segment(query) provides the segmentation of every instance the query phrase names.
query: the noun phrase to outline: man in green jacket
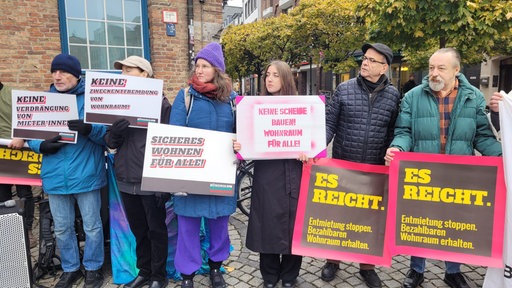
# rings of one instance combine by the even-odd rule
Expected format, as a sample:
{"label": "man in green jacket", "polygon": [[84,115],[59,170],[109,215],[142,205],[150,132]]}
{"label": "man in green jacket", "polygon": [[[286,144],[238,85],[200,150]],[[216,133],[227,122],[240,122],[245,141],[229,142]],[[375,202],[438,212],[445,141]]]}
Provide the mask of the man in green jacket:
{"label": "man in green jacket", "polygon": [[[423,83],[406,93],[401,104],[401,109],[395,125],[394,138],[386,153],[385,159],[386,163],[392,161],[395,151],[403,151],[444,154],[467,155],[474,155],[476,149],[483,155],[498,156],[502,154],[501,145],[496,139],[490,127],[488,119],[485,113],[485,100],[482,93],[468,82],[464,75],[460,74],[460,55],[454,48],[442,48],[435,52],[429,59],[429,75],[423,79]],[[416,288],[424,281],[425,258],[411,256],[410,269],[403,284],[403,288]],[[445,261],[446,269],[444,282],[453,288],[465,288],[469,286],[460,270],[460,263]]]}

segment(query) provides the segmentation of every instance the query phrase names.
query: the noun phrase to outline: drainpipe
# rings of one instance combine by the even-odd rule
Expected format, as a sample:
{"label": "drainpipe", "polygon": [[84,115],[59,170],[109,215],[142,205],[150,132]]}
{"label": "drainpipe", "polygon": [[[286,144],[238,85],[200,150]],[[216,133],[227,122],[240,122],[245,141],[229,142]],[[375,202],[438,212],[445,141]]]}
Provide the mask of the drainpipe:
{"label": "drainpipe", "polygon": [[194,17],[193,4],[193,0],[187,0],[187,11],[188,33],[188,55],[189,71],[192,71],[193,65],[193,61],[195,56],[194,49]]}

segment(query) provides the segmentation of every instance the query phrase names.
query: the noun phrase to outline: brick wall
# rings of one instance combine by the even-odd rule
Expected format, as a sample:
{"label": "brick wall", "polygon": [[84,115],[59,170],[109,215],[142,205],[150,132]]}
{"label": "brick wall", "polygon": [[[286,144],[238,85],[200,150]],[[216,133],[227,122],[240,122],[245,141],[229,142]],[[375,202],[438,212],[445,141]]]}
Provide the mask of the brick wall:
{"label": "brick wall", "polygon": [[[47,90],[52,81],[49,69],[53,57],[61,52],[61,47],[57,0],[2,0],[0,10],[0,53],[1,57],[0,66],[0,81],[18,89],[41,91]],[[187,0],[148,0],[151,60],[156,78],[164,80],[164,93],[173,100],[180,87],[184,87],[189,76],[187,5]],[[200,4],[198,0],[193,0],[194,14],[194,49],[196,53],[209,42],[222,26],[222,0],[206,0],[204,4]],[[177,9],[179,22],[176,26],[176,37],[166,36],[166,25],[162,21],[162,10]]]}
{"label": "brick wall", "polygon": [[28,1],[24,0],[3,0],[0,9],[0,58],[0,80],[4,83],[20,89],[37,90],[47,90],[51,81],[51,76],[49,71],[51,62],[54,56],[60,52],[60,45],[59,24],[57,12],[57,0]]}

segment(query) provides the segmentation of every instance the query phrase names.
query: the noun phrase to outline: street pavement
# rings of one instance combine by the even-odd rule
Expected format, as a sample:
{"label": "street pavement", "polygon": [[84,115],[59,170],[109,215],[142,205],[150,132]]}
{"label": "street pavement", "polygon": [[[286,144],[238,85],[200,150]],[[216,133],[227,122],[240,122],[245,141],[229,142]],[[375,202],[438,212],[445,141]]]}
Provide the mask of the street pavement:
{"label": "street pavement", "polygon": [[[224,277],[229,287],[243,288],[262,287],[262,280],[259,270],[258,254],[245,248],[245,238],[248,218],[237,210],[231,217],[229,230],[231,242],[234,249],[225,264],[226,273]],[[304,288],[327,287],[349,287],[362,288],[367,287],[360,277],[358,264],[345,262],[340,264],[340,268],[335,279],[328,283],[320,280],[320,272],[325,260],[305,257],[302,264],[296,287]],[[383,283],[383,287],[399,288],[408,270],[409,256],[394,256],[392,267],[377,267],[376,269]],[[421,287],[426,288],[441,288],[448,287],[442,280],[444,276],[444,262],[435,260],[427,260],[427,268],[425,274],[425,281]],[[462,270],[472,283],[472,287],[482,287],[486,267],[462,265]],[[110,255],[106,255],[104,264],[105,280],[103,287],[109,288],[114,287],[122,287],[122,285],[113,284],[110,266]],[[61,270],[56,276],[47,276],[36,282],[36,287],[54,287],[58,280]],[[194,279],[196,287],[211,287],[208,275],[197,275]],[[32,248],[31,252],[33,264],[37,260],[38,248]],[[36,212],[34,235],[38,236],[38,210]],[[180,287],[180,282],[171,280],[167,287]],[[83,277],[74,288],[84,286]]]}

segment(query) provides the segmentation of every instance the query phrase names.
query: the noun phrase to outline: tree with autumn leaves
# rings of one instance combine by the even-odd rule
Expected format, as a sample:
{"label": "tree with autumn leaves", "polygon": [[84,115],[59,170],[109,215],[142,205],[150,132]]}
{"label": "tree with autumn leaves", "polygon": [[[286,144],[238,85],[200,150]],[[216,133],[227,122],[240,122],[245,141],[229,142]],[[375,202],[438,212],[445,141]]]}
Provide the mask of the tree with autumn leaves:
{"label": "tree with autumn leaves", "polygon": [[355,14],[356,2],[349,0],[302,0],[300,5],[292,10],[289,14],[282,14],[277,17],[264,19],[248,24],[227,27],[221,38],[226,60],[227,71],[233,78],[237,79],[254,74],[261,75],[265,66],[270,60],[277,59],[283,60],[293,66],[297,66],[302,62],[311,59],[317,63],[321,61],[325,67],[339,73],[356,66],[355,62],[351,56],[353,52],[360,48],[362,40],[366,38],[366,30],[365,23]]}
{"label": "tree with autumn leaves", "polygon": [[444,1],[430,0],[417,1],[411,0],[359,0],[301,0],[299,5],[288,13],[247,24],[227,27],[221,38],[226,60],[227,71],[235,80],[254,74],[260,75],[268,62],[274,59],[281,59],[296,67],[304,61],[312,61],[317,64],[321,63],[323,68],[339,73],[346,72],[357,65],[352,54],[366,42],[383,42],[404,56],[410,67],[420,69],[425,67],[432,52],[442,47],[453,47],[459,50],[463,57],[464,64],[475,64],[481,62],[485,57],[503,54],[512,54],[512,1],[494,0],[476,0],[468,1],[448,0]]}
{"label": "tree with autumn leaves", "polygon": [[402,52],[411,67],[421,68],[425,67],[431,54],[437,49],[447,47],[454,47],[461,53],[464,64],[478,64],[487,57],[502,54],[512,54],[512,1],[492,0],[478,0],[466,1],[452,0],[440,1],[434,0],[412,1],[375,0],[366,2],[360,6],[361,11],[365,11],[365,17],[368,21],[369,38],[389,43],[392,48]]}

